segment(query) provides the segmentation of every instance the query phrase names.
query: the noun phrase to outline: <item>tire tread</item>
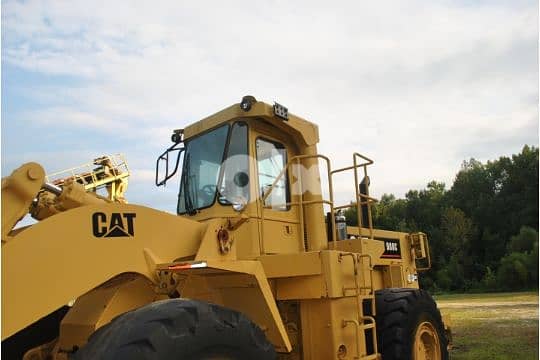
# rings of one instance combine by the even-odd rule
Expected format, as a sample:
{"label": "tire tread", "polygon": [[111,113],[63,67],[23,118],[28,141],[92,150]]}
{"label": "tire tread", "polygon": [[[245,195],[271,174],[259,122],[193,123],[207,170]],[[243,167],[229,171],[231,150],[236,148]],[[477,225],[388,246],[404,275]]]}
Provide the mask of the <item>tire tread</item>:
{"label": "tire tread", "polygon": [[376,317],[378,346],[384,360],[405,360],[411,358],[413,337],[417,319],[416,318],[422,313],[428,314],[433,320],[438,332],[441,344],[442,357],[444,360],[448,359],[447,346],[447,341],[444,333],[444,329],[441,316],[435,302],[428,292],[421,289],[395,288],[376,290],[376,305],[377,313]]}
{"label": "tire tread", "polygon": [[200,301],[184,299],[173,299],[154,302],[138,309],[125,313],[115,318],[108,324],[100,328],[89,337],[88,344],[75,353],[70,359],[77,360],[100,360],[125,359],[134,360],[143,359],[154,360],[169,359],[172,355],[176,359],[192,359],[194,355],[211,347],[232,349],[238,352],[246,353],[246,358],[256,358],[262,360],[275,359],[275,349],[267,340],[262,330],[241,313],[216,305]]}

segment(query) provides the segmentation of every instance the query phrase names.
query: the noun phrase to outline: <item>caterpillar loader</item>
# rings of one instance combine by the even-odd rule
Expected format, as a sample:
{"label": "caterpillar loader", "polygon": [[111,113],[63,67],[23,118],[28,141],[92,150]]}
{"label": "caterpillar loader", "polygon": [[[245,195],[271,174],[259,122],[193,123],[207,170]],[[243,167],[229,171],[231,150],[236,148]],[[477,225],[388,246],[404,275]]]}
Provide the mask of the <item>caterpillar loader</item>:
{"label": "caterpillar loader", "polygon": [[[173,133],[172,144],[156,161],[156,186],[175,180],[179,185],[176,215],[129,203],[124,199],[129,170],[123,157],[104,156],[84,166],[47,177],[39,163],[26,163],[2,180],[2,358],[9,359],[39,360],[52,359],[381,359],[448,359],[449,332],[432,297],[418,286],[418,273],[431,267],[427,235],[374,229],[371,213],[375,199],[369,195],[368,157],[355,152],[350,166],[334,168],[329,158],[317,152],[318,126],[290,113],[280,104],[269,105],[246,95],[241,102]],[[333,184],[336,176],[346,173],[355,181],[349,185],[355,200],[347,204],[335,204]],[[356,208],[358,226],[347,226],[342,211],[350,207]],[[29,213],[38,221],[32,225],[15,227],[18,221]]]}

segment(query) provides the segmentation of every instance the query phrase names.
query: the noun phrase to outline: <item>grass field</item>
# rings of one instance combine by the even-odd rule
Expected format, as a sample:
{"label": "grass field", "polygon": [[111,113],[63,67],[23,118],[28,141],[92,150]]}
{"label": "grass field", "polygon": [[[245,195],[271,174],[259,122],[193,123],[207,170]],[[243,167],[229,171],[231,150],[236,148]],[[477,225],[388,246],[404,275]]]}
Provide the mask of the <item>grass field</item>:
{"label": "grass field", "polygon": [[450,353],[450,359],[455,360],[465,359],[469,360],[484,359],[488,360],[509,359],[521,360],[538,359],[539,344],[538,315],[539,298],[538,293],[532,292],[518,293],[451,295],[435,296],[436,300],[443,316],[449,316],[453,337],[453,347]]}

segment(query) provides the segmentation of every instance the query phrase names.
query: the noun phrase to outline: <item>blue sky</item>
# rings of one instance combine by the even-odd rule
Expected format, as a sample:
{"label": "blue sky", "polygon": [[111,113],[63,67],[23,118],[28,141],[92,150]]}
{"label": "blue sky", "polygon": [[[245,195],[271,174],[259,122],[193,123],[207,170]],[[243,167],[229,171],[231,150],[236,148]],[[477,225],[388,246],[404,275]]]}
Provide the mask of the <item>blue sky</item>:
{"label": "blue sky", "polygon": [[[538,6],[536,1],[397,1],[363,2],[271,1],[259,3],[245,1],[217,2],[159,1],[155,2],[15,1],[2,1],[2,172],[4,176],[26,161],[39,161],[49,173],[90,161],[101,154],[125,153],[132,170],[128,200],[171,211],[175,209],[177,184],[158,190],[153,185],[155,157],[168,146],[171,129],[180,128],[238,101],[248,93],[266,102],[279,101],[294,113],[319,124],[321,136],[320,152],[329,155],[338,167],[347,165],[354,150],[377,160],[371,172],[373,194],[393,193],[401,197],[408,189],[424,187],[431,179],[451,183],[463,160],[473,157],[484,161],[518,152],[524,144],[538,145]],[[345,200],[350,196],[344,180],[336,182],[338,197]]]}

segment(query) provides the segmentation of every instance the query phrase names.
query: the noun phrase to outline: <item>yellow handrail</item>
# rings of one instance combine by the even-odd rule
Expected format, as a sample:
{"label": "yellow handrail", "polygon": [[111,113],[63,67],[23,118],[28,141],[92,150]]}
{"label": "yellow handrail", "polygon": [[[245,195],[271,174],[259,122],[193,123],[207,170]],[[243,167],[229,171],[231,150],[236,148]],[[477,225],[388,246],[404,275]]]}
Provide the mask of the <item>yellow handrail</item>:
{"label": "yellow handrail", "polygon": [[[307,247],[305,243],[305,227],[303,213],[303,206],[319,203],[329,205],[332,216],[330,218],[332,231],[331,236],[332,248],[337,249],[337,230],[335,220],[334,211],[357,206],[357,220],[359,228],[367,225],[370,233],[370,238],[373,239],[373,226],[371,208],[371,204],[378,200],[369,196],[369,186],[366,186],[366,194],[360,193],[359,189],[358,172],[358,168],[362,167],[364,172],[364,176],[367,180],[367,166],[373,164],[373,161],[365,156],[355,152],[353,155],[353,165],[335,170],[331,170],[331,162],[329,158],[321,154],[311,155],[300,155],[292,157],[283,168],[268,189],[262,194],[261,201],[263,210],[278,206],[299,206],[299,213],[300,237],[304,243],[303,247],[305,252]],[[272,206],[266,206],[265,202],[272,192],[278,183],[284,176],[293,164],[301,165],[301,160],[314,158],[323,159],[326,163],[329,196],[329,200],[320,199],[322,200],[302,201],[303,185],[301,172],[297,175],[300,188],[299,194],[299,201],[295,202],[289,202],[282,204],[272,204]],[[355,202],[347,205],[335,206],[334,202],[333,181],[333,174],[347,171],[354,170],[355,186]],[[368,217],[368,224],[363,224],[362,205],[367,205]],[[261,235],[259,245],[262,253],[264,251],[264,237]],[[261,233],[264,225],[264,211],[261,212]],[[362,248],[359,252],[362,253]]]}
{"label": "yellow handrail", "polygon": [[[275,186],[288,170],[293,163],[300,164],[300,160],[316,158],[323,159],[327,165],[328,187],[330,200],[320,199],[322,200],[303,201],[302,196],[303,192],[301,174],[298,174],[299,178],[298,182],[300,187],[298,202],[290,202],[283,204],[273,204],[273,206],[299,206],[300,208],[299,212],[300,234],[300,238],[304,244],[304,251],[306,251],[306,245],[304,240],[305,228],[303,213],[303,206],[319,203],[329,205],[331,214],[334,213],[333,188],[331,173],[331,162],[329,158],[320,154],[313,155],[300,155],[292,157],[283,168],[267,191],[263,193],[261,200],[263,210],[272,208],[272,206],[264,206],[265,202],[273,190]],[[331,216],[332,226],[333,231],[332,234],[332,238],[334,249],[336,246],[336,228],[334,216]],[[263,253],[264,250],[264,236],[260,236],[260,248]],[[264,210],[261,213],[261,233],[263,233],[264,219]]]}

